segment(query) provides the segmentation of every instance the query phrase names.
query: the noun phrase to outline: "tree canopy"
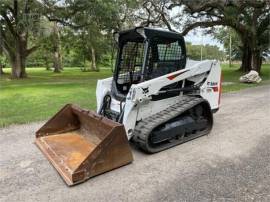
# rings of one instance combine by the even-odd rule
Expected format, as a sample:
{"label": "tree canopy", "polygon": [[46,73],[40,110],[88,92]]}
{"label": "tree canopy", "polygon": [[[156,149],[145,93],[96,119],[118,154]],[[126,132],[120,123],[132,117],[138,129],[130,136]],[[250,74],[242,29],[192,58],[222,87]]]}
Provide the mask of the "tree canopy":
{"label": "tree canopy", "polygon": [[182,35],[185,35],[192,30],[198,27],[205,28],[213,28],[209,31],[213,31],[215,26],[226,26],[232,28],[239,36],[241,41],[242,61],[242,70],[247,71],[251,69],[258,71],[260,71],[262,56],[269,48],[270,20],[270,2],[265,0],[210,0],[206,1],[196,0],[191,1],[189,0],[169,0],[163,1],[163,5],[161,10],[158,1],[152,0],[146,0],[144,4],[147,5],[146,11],[151,10],[146,19],[146,24],[160,24],[161,22],[170,29],[175,28],[180,31]]}

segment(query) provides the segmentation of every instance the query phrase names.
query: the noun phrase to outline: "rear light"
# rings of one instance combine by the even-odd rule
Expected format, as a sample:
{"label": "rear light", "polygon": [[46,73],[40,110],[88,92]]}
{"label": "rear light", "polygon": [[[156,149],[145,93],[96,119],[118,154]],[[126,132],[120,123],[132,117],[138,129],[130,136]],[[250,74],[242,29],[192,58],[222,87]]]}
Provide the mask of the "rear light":
{"label": "rear light", "polygon": [[214,92],[218,92],[219,91],[219,87],[217,86],[216,86],[212,87],[212,88]]}

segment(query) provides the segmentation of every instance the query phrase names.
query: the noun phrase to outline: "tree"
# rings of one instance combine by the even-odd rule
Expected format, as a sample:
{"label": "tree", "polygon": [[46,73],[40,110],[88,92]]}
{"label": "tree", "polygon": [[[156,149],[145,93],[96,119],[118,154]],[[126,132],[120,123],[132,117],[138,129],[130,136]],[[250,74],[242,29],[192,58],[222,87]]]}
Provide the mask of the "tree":
{"label": "tree", "polygon": [[218,40],[219,42],[223,44],[226,53],[229,57],[230,51],[230,37],[231,39],[231,58],[234,60],[241,60],[242,54],[244,52],[240,37],[239,36],[233,29],[226,27],[221,27],[216,29],[215,29],[213,34],[214,38]]}
{"label": "tree", "polygon": [[[207,45],[193,45],[192,43],[188,42],[186,42],[186,44],[187,54],[190,59],[199,60],[201,59],[201,52],[202,54],[202,58],[211,59],[213,59],[224,60],[225,56],[225,53],[222,51],[216,46],[205,44]],[[202,49],[202,53],[201,51]]]}
{"label": "tree", "polygon": [[54,72],[56,73],[60,73],[62,68],[61,48],[60,39],[60,32],[58,27],[57,22],[53,22],[52,34],[51,36],[52,42],[53,60],[53,64]]}
{"label": "tree", "polygon": [[[62,69],[63,71],[62,58],[62,52],[61,47],[62,41],[60,29],[64,28],[58,24],[60,23],[54,22],[56,21],[51,22],[44,18],[43,18],[40,23],[41,23],[40,29],[42,33],[39,37],[38,44],[39,44],[39,48],[34,54],[33,52],[33,57],[30,57],[30,60],[34,58],[39,59],[37,60],[42,61],[46,68],[46,70],[51,70],[52,67],[55,73],[60,73]],[[32,42],[32,40],[29,41]]]}
{"label": "tree", "polygon": [[[269,1],[259,0],[210,0],[206,1],[196,0],[191,1],[189,0],[167,0],[163,1],[161,10],[157,0],[146,0],[151,10],[149,13],[150,22],[156,23],[161,21],[170,29],[174,27],[178,28],[182,27],[181,34],[185,35],[190,31],[198,27],[205,28],[212,28],[219,25],[230,27],[236,31],[240,37],[243,49],[241,70],[248,71],[252,69],[260,72],[262,57],[263,53],[269,48],[269,43],[270,5]],[[153,12],[158,14],[154,16]]]}
{"label": "tree", "polygon": [[26,59],[31,53],[37,49],[37,46],[28,47],[28,40],[30,33],[30,29],[33,33],[38,26],[37,24],[39,19],[38,10],[40,9],[38,1],[32,0],[21,1],[15,0],[2,0],[0,6],[0,36],[3,40],[2,47],[4,51],[8,56],[10,63],[12,66],[12,78],[22,78],[27,76],[25,69]]}
{"label": "tree", "polygon": [[3,54],[3,51],[0,45],[0,76],[4,74],[3,67],[4,69],[5,62],[5,58]]}
{"label": "tree", "polygon": [[170,12],[168,8],[169,2],[168,0],[159,1],[157,0],[139,0],[138,2],[140,6],[134,12],[134,19],[138,22],[140,26],[162,26],[160,27],[166,26],[169,30],[173,30],[172,28],[171,21]]}
{"label": "tree", "polygon": [[4,74],[3,68],[4,66],[4,61],[5,57],[4,59],[3,49],[1,43],[2,45],[2,40],[0,36],[0,76]]}
{"label": "tree", "polygon": [[64,25],[67,25],[71,28],[68,34],[76,44],[72,43],[75,47],[75,52],[80,52],[83,57],[84,65],[83,71],[89,70],[87,61],[91,62],[90,69],[92,71],[99,71],[97,64],[103,53],[107,53],[111,44],[110,39],[114,31],[118,31],[130,25],[132,21],[132,13],[138,5],[136,1],[128,0],[121,0],[117,1],[111,0],[107,1],[63,1],[61,5],[57,4],[52,1],[44,1],[47,9],[46,14],[47,18],[52,21],[56,21]]}
{"label": "tree", "polygon": [[242,1],[232,0],[228,1],[222,0],[194,1],[180,0],[182,1],[175,1],[168,7],[171,9],[180,5],[184,5],[184,13],[187,14],[187,19],[182,34],[186,34],[191,30],[197,27],[205,27],[203,28],[212,27],[217,25],[228,26],[235,30],[241,38],[243,54],[242,57],[242,71],[248,71],[252,68],[260,73],[262,55],[269,45],[269,27],[270,19],[269,15],[270,9],[269,1],[253,0],[246,0]]}

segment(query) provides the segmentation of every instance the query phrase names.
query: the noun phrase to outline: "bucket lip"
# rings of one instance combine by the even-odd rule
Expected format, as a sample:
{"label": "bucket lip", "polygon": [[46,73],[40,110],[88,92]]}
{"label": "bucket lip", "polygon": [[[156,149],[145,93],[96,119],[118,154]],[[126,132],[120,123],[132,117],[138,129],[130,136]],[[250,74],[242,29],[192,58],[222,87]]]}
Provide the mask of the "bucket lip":
{"label": "bucket lip", "polygon": [[35,144],[41,151],[48,160],[58,172],[58,174],[60,174],[61,175],[63,180],[65,181],[68,186],[70,186],[74,185],[73,181],[70,178],[65,170],[61,168],[60,164],[56,162],[58,161],[52,157],[48,152],[47,148],[45,147],[44,146],[40,139],[41,138],[37,138],[34,143],[35,143]]}
{"label": "bucket lip", "polygon": [[60,114],[65,110],[69,108],[73,111],[75,111],[74,110],[82,113],[93,118],[94,118],[98,119],[106,124],[107,124],[113,127],[119,126],[123,126],[123,124],[116,122],[105,117],[100,115],[97,113],[95,111],[83,108],[76,104],[69,103],[63,106],[63,107],[46,122],[38,129],[35,133],[37,137],[41,135],[40,134],[43,128],[44,127],[52,121]]}

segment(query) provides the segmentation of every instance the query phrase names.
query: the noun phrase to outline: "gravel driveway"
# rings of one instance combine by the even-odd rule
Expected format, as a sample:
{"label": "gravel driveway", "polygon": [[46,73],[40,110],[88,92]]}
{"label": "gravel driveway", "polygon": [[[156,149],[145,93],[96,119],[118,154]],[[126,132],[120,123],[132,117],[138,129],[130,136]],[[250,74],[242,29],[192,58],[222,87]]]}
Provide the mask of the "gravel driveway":
{"label": "gravel driveway", "polygon": [[33,143],[35,138],[34,133],[43,123],[35,123],[24,125],[11,126],[0,130],[0,201],[113,201],[234,201],[270,201],[270,86],[262,86],[248,89],[235,93],[230,93],[222,95],[222,107],[214,117],[215,121],[213,131],[208,135],[184,144],[154,155],[147,155],[133,148],[134,159],[133,163],[102,175],[93,178],[79,185],[69,188]]}

